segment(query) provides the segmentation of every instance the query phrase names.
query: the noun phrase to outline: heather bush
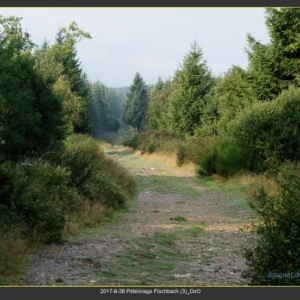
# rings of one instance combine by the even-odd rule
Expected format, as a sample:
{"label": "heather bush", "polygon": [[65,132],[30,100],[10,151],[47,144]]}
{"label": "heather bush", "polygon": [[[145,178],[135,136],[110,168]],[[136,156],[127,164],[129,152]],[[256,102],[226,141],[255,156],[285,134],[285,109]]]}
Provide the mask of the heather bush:
{"label": "heather bush", "polygon": [[255,245],[246,249],[244,255],[246,259],[247,269],[243,273],[243,277],[247,278],[252,285],[300,285],[300,225],[300,170],[299,166],[291,163],[285,163],[279,170],[277,178],[277,189],[270,194],[264,188],[260,188],[249,201],[250,205],[258,214],[260,218],[260,223],[254,226],[254,231],[260,236]]}
{"label": "heather bush", "polygon": [[116,208],[126,202],[135,193],[135,183],[125,168],[118,164],[118,162],[105,155],[98,142],[87,136],[81,135],[71,135],[66,141],[64,150],[56,159],[56,163],[68,169],[71,175],[71,186],[75,188],[80,196],[82,196],[92,201],[98,201],[110,207]]}

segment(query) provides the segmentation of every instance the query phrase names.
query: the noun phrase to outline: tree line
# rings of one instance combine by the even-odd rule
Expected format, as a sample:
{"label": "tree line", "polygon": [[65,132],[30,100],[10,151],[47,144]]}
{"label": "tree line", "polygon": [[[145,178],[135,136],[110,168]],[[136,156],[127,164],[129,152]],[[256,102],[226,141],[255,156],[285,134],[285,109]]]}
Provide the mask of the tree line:
{"label": "tree line", "polygon": [[[260,217],[259,224],[254,226],[255,232],[260,234],[260,240],[252,245],[245,254],[248,269],[243,274],[252,284],[263,285],[300,285],[299,277],[267,277],[269,271],[279,274],[299,269],[300,245],[299,214],[300,150],[300,8],[265,8],[265,20],[270,40],[268,44],[263,44],[250,34],[246,35],[247,45],[245,50],[248,57],[248,65],[246,69],[234,65],[221,76],[213,76],[201,48],[197,42],[192,43],[189,51],[171,79],[164,81],[159,78],[155,85],[143,89],[143,94],[137,83],[141,82],[140,75],[135,77],[126,104],[124,121],[136,127],[140,133],[132,140],[125,143],[146,152],[176,153],[178,165],[191,161],[196,164],[200,176],[218,174],[226,178],[242,174],[255,174],[275,181],[274,189],[269,190],[263,185],[249,201]],[[142,121],[137,122],[142,114]]]}
{"label": "tree line", "polygon": [[0,154],[3,158],[16,159],[27,153],[49,151],[57,147],[69,133],[79,133],[96,135],[107,130],[117,130],[123,109],[122,101],[123,97],[121,93],[98,82],[90,83],[81,68],[81,64],[77,56],[76,44],[83,39],[91,39],[91,35],[79,28],[74,21],[67,27],[60,28],[55,39],[55,43],[51,45],[46,41],[40,46],[35,45],[31,39],[29,33],[23,30],[20,23],[21,18],[11,17],[5,18],[1,15],[0,22],[2,28],[0,34],[0,70],[1,74],[0,91],[0,111],[1,115],[0,130]]}
{"label": "tree line", "polygon": [[[284,8],[280,9],[266,8],[266,25],[267,25],[271,41],[265,45],[258,41],[248,33],[246,52],[248,56],[248,68],[244,69],[238,66],[233,66],[221,76],[213,76],[201,48],[197,42],[193,42],[189,51],[172,78],[163,82],[160,77],[155,85],[149,87],[144,83],[141,75],[137,73],[127,95],[123,121],[137,128],[155,132],[163,131],[168,134],[177,136],[185,140],[193,138],[217,137],[225,148],[226,142],[222,143],[221,139],[229,139],[242,156],[247,152],[247,157],[243,157],[245,164],[235,167],[249,169],[257,171],[262,171],[286,160],[298,160],[300,141],[298,137],[297,95],[299,86],[300,59],[299,28],[300,11],[295,8]],[[218,159],[218,152],[215,148],[213,160],[208,162],[209,158],[205,156],[203,165],[210,164],[211,169],[203,167],[203,172],[209,173],[218,171],[214,161]],[[229,168],[228,174],[236,171]]]}
{"label": "tree line", "polygon": [[91,83],[82,70],[75,45],[83,39],[92,39],[91,35],[79,28],[75,21],[68,26],[60,28],[52,45],[46,41],[39,46],[32,41],[29,33],[22,29],[21,18],[0,16],[0,192],[0,285],[11,283],[12,278],[22,270],[27,253],[46,243],[61,243],[64,238],[82,228],[99,224],[105,216],[124,205],[135,194],[135,183],[127,171],[115,161],[106,156],[95,139],[103,131],[117,131],[123,110],[124,93],[107,87],[100,82]]}

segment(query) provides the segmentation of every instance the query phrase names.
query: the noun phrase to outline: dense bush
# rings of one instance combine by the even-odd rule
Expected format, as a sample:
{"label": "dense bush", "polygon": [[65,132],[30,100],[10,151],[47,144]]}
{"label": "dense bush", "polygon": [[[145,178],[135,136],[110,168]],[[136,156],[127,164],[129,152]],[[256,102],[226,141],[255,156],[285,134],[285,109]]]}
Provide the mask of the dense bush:
{"label": "dense bush", "polygon": [[235,174],[241,171],[246,170],[252,169],[254,157],[250,150],[244,149],[238,146],[237,142],[233,139],[225,135],[217,140],[213,148],[207,154],[203,156],[200,162],[199,175],[207,175],[215,173],[224,176],[230,176]]}
{"label": "dense bush", "polygon": [[255,247],[245,250],[245,256],[248,268],[243,274],[244,277],[249,279],[252,285],[300,285],[300,276],[299,272],[300,268],[300,171],[299,164],[296,168],[294,164],[286,163],[280,170],[278,177],[278,191],[275,195],[269,195],[263,188],[258,192],[249,203],[254,208],[261,218],[261,222],[254,228],[260,237]]}
{"label": "dense bush", "polygon": [[119,185],[106,176],[93,176],[89,182],[87,191],[87,195],[90,200],[104,203],[106,205],[109,207],[117,208],[125,203],[127,199],[125,194],[120,185]]}
{"label": "dense bush", "polygon": [[59,242],[63,238],[64,229],[69,220],[79,216],[84,209],[86,201],[101,203],[105,207],[117,208],[123,205],[135,193],[135,183],[125,168],[121,166],[115,161],[105,156],[98,143],[89,137],[81,135],[72,135],[67,139],[63,151],[44,154],[43,158],[34,158],[26,159],[21,163],[15,164],[7,162],[0,165],[0,230],[6,232],[20,228],[23,237],[43,243]]}
{"label": "dense bush", "polygon": [[[132,178],[124,168],[115,161],[104,155],[104,153],[97,142],[91,138],[83,135],[72,135],[67,138],[64,150],[62,153],[55,157],[57,165],[63,166],[69,170],[71,174],[71,185],[77,189],[78,194],[94,201],[98,200],[104,204],[115,208],[120,205],[125,203],[126,197],[131,197],[135,190],[135,184]],[[115,198],[111,196],[115,194]]]}
{"label": "dense bush", "polygon": [[253,167],[258,170],[262,171],[273,166],[277,166],[286,160],[298,161],[300,157],[300,89],[292,86],[287,90],[283,91],[276,99],[269,102],[265,102],[256,104],[252,107],[245,109],[239,116],[236,121],[232,122],[230,128],[230,132],[236,140],[239,147],[254,153],[255,161]]}
{"label": "dense bush", "polygon": [[80,209],[80,201],[75,189],[69,188],[70,178],[70,173],[65,168],[55,167],[39,159],[33,159],[21,164],[3,164],[1,167],[1,184],[2,188],[0,193],[1,203],[0,207],[1,221],[1,229],[5,231],[11,230],[16,227],[22,228],[22,232],[25,237],[41,242],[57,242],[61,240],[64,226],[68,216]]}
{"label": "dense bush", "polygon": [[[64,166],[70,171],[71,175],[71,185],[77,189],[80,194],[84,194],[84,186],[88,179],[98,170],[102,168],[102,162],[105,160],[103,151],[95,141],[91,138],[80,134],[76,135],[75,134],[68,137],[65,142],[64,149],[60,152],[54,155],[52,161],[58,166]],[[48,158],[51,159],[51,156]]]}
{"label": "dense bush", "polygon": [[[51,89],[48,82],[38,72],[35,67],[35,61],[30,52],[31,51],[13,54],[13,52],[9,52],[7,47],[3,45],[0,37],[0,72],[1,76],[0,87],[0,110],[1,118],[0,122],[1,132],[1,138],[4,142],[0,144],[0,154],[11,160],[17,160],[25,154],[36,152],[42,152],[52,150],[60,146],[62,141],[66,135],[65,118],[63,106],[61,100]],[[15,42],[12,40],[10,46]],[[14,37],[13,32],[10,37]]]}

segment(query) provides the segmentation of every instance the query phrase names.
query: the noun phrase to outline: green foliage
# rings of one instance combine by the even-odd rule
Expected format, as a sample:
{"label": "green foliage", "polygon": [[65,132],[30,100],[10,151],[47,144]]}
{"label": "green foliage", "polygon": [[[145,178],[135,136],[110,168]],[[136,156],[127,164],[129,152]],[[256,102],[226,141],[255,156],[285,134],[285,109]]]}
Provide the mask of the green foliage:
{"label": "green foliage", "polygon": [[251,105],[256,101],[255,94],[250,82],[249,75],[246,71],[239,67],[234,66],[226,72],[222,78],[218,78],[215,85],[205,99],[205,107],[203,108],[202,121],[201,127],[196,128],[196,135],[200,135],[204,136],[209,135],[220,135],[226,131],[228,123],[241,111],[246,107]]}
{"label": "green foliage", "polygon": [[171,217],[170,220],[173,220],[179,222],[185,222],[188,220],[184,217],[180,216],[173,216],[175,217]]}
{"label": "green foliage", "polygon": [[204,97],[210,90],[213,84],[213,81],[211,73],[207,66],[206,62],[203,58],[203,54],[197,43],[195,42],[191,45],[191,49],[189,52],[184,58],[181,68],[176,72],[174,81],[177,81],[179,88],[172,101],[171,113],[173,117],[175,129],[178,133],[184,134],[193,135],[195,130],[201,123],[201,117],[204,104]]}
{"label": "green foliage", "polygon": [[[67,28],[65,27],[60,28],[56,37],[56,43],[49,48],[48,53],[50,57],[54,57],[55,62],[62,66],[61,75],[64,75],[64,81],[68,81],[68,88],[63,88],[62,92],[67,91],[72,93],[70,101],[73,100],[74,107],[68,108],[77,114],[76,122],[73,122],[73,126],[74,132],[81,133],[90,133],[91,130],[88,118],[88,101],[89,85],[86,76],[80,67],[80,63],[78,58],[76,58],[77,54],[75,46],[77,43],[83,39],[92,39],[91,35],[87,32],[85,32],[79,28],[76,22],[72,22]],[[78,109],[78,104],[80,104],[80,109]],[[70,95],[65,95],[65,97],[69,96],[70,99]]]}
{"label": "green foliage", "polygon": [[1,50],[5,49],[7,53],[12,53],[16,54],[27,50],[31,50],[35,44],[31,41],[30,34],[22,29],[20,22],[23,18],[14,17],[12,16],[5,18],[0,14],[0,22],[1,26],[0,39]]}
{"label": "green foliage", "polygon": [[244,170],[251,170],[253,165],[253,155],[250,150],[243,149],[237,145],[236,141],[231,138],[227,136],[223,136],[217,140],[213,148],[210,152],[203,156],[200,165],[199,171],[200,175],[207,175],[216,173],[217,174],[228,177],[233,175]]}
{"label": "green foliage", "polygon": [[134,127],[138,130],[142,129],[145,117],[148,104],[147,88],[143,79],[139,73],[136,73],[133,82],[127,95],[127,99],[125,104],[125,108],[123,116],[123,122]]}
{"label": "green foliage", "polygon": [[271,100],[277,96],[280,92],[286,85],[283,88],[278,78],[275,75],[275,70],[274,72],[275,64],[273,58],[272,50],[270,45],[265,45],[255,40],[255,38],[250,35],[247,36],[248,42],[248,47],[251,48],[247,50],[249,65],[248,67],[254,92],[256,96],[259,100]]}
{"label": "green foliage", "polygon": [[299,40],[300,36],[300,8],[282,8],[278,9],[274,8],[266,8],[266,23],[269,32],[272,46],[274,45],[272,53],[277,66],[280,70],[275,70],[275,74],[281,82],[286,81],[290,83],[299,85],[300,73],[299,64],[300,52],[299,48],[300,44]]}
{"label": "green foliage", "polygon": [[268,195],[264,189],[259,190],[250,202],[251,206],[256,210],[260,217],[260,223],[253,228],[258,233],[259,238],[255,246],[247,249],[244,254],[247,261],[247,269],[243,274],[244,277],[250,280],[251,284],[256,285],[300,285],[300,276],[296,274],[300,268],[300,229],[299,225],[300,207],[299,203],[300,195],[300,177],[299,166],[291,163],[288,163],[281,167],[277,180],[278,184],[278,191],[276,195]]}
{"label": "green foliage", "polygon": [[211,151],[215,143],[216,139],[217,138],[213,136],[205,137],[194,136],[185,140],[185,141],[180,142],[178,148],[176,155],[177,155],[177,164],[180,166],[186,163],[193,163],[197,165],[201,162],[204,157]]}
{"label": "green foliage", "polygon": [[135,192],[135,184],[132,178],[125,169],[114,161],[104,155],[97,142],[88,137],[80,135],[71,135],[66,141],[64,148],[60,152],[46,153],[43,158],[35,158],[27,159],[21,163],[15,164],[6,162],[0,165],[0,230],[8,232],[21,227],[23,237],[42,243],[59,242],[62,238],[65,227],[70,219],[81,216],[86,201],[101,203],[105,207],[116,209],[124,205],[126,201],[132,197]]}
{"label": "green foliage", "polygon": [[32,159],[20,164],[3,164],[1,167],[1,207],[0,211],[1,217],[1,230],[10,230],[16,226],[22,228],[23,235],[28,238],[37,241],[45,243],[58,242],[61,240],[66,218],[78,210],[80,206],[80,202],[75,190],[69,188],[70,178],[70,173],[64,168],[54,167],[40,159]]}
{"label": "green foliage", "polygon": [[66,141],[64,151],[55,158],[56,164],[67,168],[70,172],[71,186],[75,188],[80,196],[84,197],[92,201],[98,201],[110,207],[114,207],[115,208],[124,204],[126,199],[128,199],[135,193],[135,184],[132,178],[124,168],[109,158],[104,155],[103,150],[99,147],[98,143],[91,138],[83,135],[70,135]]}
{"label": "green foliage", "polygon": [[93,201],[101,202],[109,207],[117,208],[125,205],[127,198],[121,186],[114,182],[110,177],[106,176],[94,176],[90,179],[86,196]]}
{"label": "green foliage", "polygon": [[[0,116],[0,230],[1,236],[0,257],[0,284],[6,282],[2,276],[18,271],[26,250],[36,244],[61,242],[70,224],[84,222],[92,215],[104,214],[106,210],[110,212],[123,205],[135,193],[135,184],[127,170],[111,159],[106,157],[96,141],[84,136],[66,136],[74,132],[89,132],[88,104],[94,100],[91,88],[76,56],[75,44],[82,38],[90,38],[89,34],[80,30],[74,21],[69,27],[60,29],[55,44],[50,47],[47,42],[33,51],[34,45],[28,33],[24,32],[20,24],[21,18],[10,17],[4,19],[0,14]],[[121,117],[122,109],[119,94],[112,89],[106,89],[107,93],[104,100],[106,118],[105,129],[118,130],[119,124],[117,117]],[[90,111],[96,106],[90,105]],[[21,242],[18,249],[17,242]]]}
{"label": "green foliage", "polygon": [[248,35],[248,48],[247,50],[249,62],[249,69],[254,90],[258,99],[265,100],[269,100],[274,98],[283,90],[287,88],[291,83],[299,87],[299,73],[300,69],[299,60],[300,55],[299,46],[300,12],[300,8],[266,8],[266,23],[270,37],[270,44],[264,45],[257,41],[250,35]]}
{"label": "green foliage", "polygon": [[118,131],[120,127],[120,124],[116,117],[114,115],[110,115],[110,113],[107,117],[107,121],[106,128],[108,131]]}
{"label": "green foliage", "polygon": [[15,160],[29,152],[43,152],[59,147],[61,142],[65,137],[66,131],[63,106],[58,96],[54,94],[44,77],[35,69],[35,60],[30,51],[29,45],[31,44],[28,34],[23,32],[19,23],[19,19],[9,18],[4,20],[1,16],[0,21],[4,28],[0,36],[0,71],[1,75],[0,88],[0,112],[1,116],[0,127],[2,126],[0,150],[1,155],[11,160]]}
{"label": "green foliage", "polygon": [[153,153],[154,152],[158,152],[166,154],[175,154],[177,150],[178,146],[178,143],[179,139],[177,135],[169,133],[168,131],[159,131],[147,130],[143,130],[139,135],[138,144],[138,148],[143,152]]}
{"label": "green foliage", "polygon": [[55,54],[56,49],[56,45],[49,46],[49,44],[45,41],[42,46],[36,49],[34,53],[36,70],[38,70],[51,87],[53,92],[58,96],[62,103],[65,111],[65,121],[67,125],[68,133],[73,133],[75,128],[79,126],[82,122],[82,114],[84,114],[85,109],[85,105],[81,96],[76,92],[72,91],[72,83],[70,77],[65,74],[64,65],[62,61]]}
{"label": "green foliage", "polygon": [[174,93],[174,88],[175,88],[174,84],[170,81],[163,82],[159,77],[158,82],[153,87],[149,89],[149,102],[146,117],[146,125],[148,129],[161,131],[166,130],[172,132],[174,127],[174,123],[172,119],[172,115],[170,113],[170,105],[172,98],[172,93]]}
{"label": "green foliage", "polygon": [[93,139],[83,135],[74,135],[76,134],[68,136],[66,140],[63,151],[54,158],[57,160],[56,164],[64,167],[71,171],[71,182],[72,186],[76,188],[80,194],[84,194],[86,182],[91,178],[96,170],[101,169],[104,158],[104,154],[97,144],[97,143],[92,140]]}
{"label": "green foliage", "polygon": [[132,147],[133,149],[137,149],[139,144],[139,135],[137,134],[135,134],[132,139],[126,139],[123,141],[123,145],[126,146]]}
{"label": "green foliage", "polygon": [[298,112],[300,111],[300,89],[291,86],[289,89],[284,91],[274,100],[270,102],[258,103],[242,112],[230,126],[230,132],[237,142],[238,146],[253,153],[255,160],[254,168],[259,171],[265,170],[267,168],[278,165],[286,160],[299,161],[300,134],[299,130],[300,126],[300,116]]}
{"label": "green foliage", "polygon": [[100,134],[106,131],[116,131],[120,128],[120,124],[118,120],[122,116],[123,104],[123,99],[120,93],[116,89],[106,87],[106,86],[99,82],[91,84],[90,98],[89,103],[89,118],[92,128],[92,135],[95,137],[99,137]]}
{"label": "green foliage", "polygon": [[89,95],[90,100],[89,101],[89,116],[90,122],[92,126],[92,135],[97,138],[101,133],[105,131],[105,127],[107,122],[107,107],[104,99],[105,97],[104,86],[97,82],[91,85],[91,92]]}

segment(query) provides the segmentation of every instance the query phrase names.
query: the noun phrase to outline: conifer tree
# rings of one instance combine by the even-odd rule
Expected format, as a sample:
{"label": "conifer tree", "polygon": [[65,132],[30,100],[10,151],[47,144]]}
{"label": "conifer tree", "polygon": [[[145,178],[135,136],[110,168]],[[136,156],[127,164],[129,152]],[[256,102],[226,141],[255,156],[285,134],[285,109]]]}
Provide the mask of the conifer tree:
{"label": "conifer tree", "polygon": [[145,83],[143,79],[139,73],[136,73],[132,85],[131,84],[128,94],[127,92],[127,97],[125,105],[125,110],[123,116],[123,122],[134,127],[138,130],[141,130],[143,126],[143,122],[145,118],[146,112],[148,105],[148,99],[147,88]]}
{"label": "conifer tree", "polygon": [[247,37],[248,45],[247,51],[249,63],[249,72],[252,78],[252,83],[258,99],[263,100],[270,100],[275,98],[283,89],[287,89],[290,84],[299,86],[300,82],[300,8],[267,8],[265,12],[266,16],[266,23],[270,38],[270,43],[265,45],[258,41],[252,36],[249,33]]}
{"label": "conifer tree", "polygon": [[213,84],[212,76],[205,60],[203,60],[203,52],[195,41],[191,46],[189,53],[184,58],[183,63],[175,75],[175,79],[179,86],[179,93],[174,97],[172,114],[173,114],[175,122],[174,123],[179,133],[193,135],[197,126],[200,126],[201,120],[202,110],[204,106],[204,97],[210,90]]}

